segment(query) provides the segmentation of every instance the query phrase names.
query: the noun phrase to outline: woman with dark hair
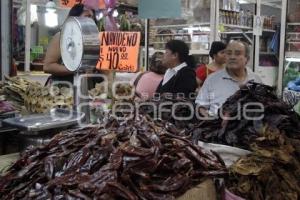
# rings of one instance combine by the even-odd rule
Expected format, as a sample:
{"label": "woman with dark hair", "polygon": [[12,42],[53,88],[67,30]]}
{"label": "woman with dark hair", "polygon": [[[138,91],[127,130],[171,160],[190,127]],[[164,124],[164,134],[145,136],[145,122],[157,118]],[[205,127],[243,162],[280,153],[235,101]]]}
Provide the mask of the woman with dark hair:
{"label": "woman with dark hair", "polygon": [[[63,65],[61,57],[60,44],[60,32],[58,32],[58,33],[54,35],[50,43],[49,44],[45,57],[44,62],[44,66],[43,68],[44,72],[49,73],[52,75],[48,80],[55,81],[67,81],[71,83],[73,83],[73,72],[70,71]],[[77,4],[73,6],[69,12],[68,17],[73,16],[89,17],[94,19],[95,15],[94,16],[95,11],[92,9],[87,8],[87,7],[82,4]]]}
{"label": "woman with dark hair", "polygon": [[163,53],[161,52],[155,52],[152,56],[150,60],[150,62],[149,71],[143,72],[137,75],[137,76],[134,81],[133,85],[135,86],[135,94],[143,100],[146,100],[153,97],[154,93],[155,93],[156,89],[161,81],[166,70],[166,68],[162,64]]}
{"label": "woman with dark hair", "polygon": [[160,83],[156,91],[156,92],[161,94],[165,93],[178,94],[184,94],[185,97],[189,98],[192,92],[193,94],[197,88],[196,75],[194,69],[193,69],[195,64],[193,56],[189,55],[189,49],[186,43],[180,40],[171,40],[166,43],[164,56],[163,59],[162,64],[168,68],[165,74],[163,79]]}
{"label": "woman with dark hair", "polygon": [[226,56],[225,52],[226,46],[223,42],[219,41],[214,41],[211,46],[209,53],[209,55],[212,59],[212,62],[207,65],[205,64],[201,64],[196,70],[197,82],[199,86],[202,86],[208,75],[214,72],[224,68],[224,66],[226,62]]}

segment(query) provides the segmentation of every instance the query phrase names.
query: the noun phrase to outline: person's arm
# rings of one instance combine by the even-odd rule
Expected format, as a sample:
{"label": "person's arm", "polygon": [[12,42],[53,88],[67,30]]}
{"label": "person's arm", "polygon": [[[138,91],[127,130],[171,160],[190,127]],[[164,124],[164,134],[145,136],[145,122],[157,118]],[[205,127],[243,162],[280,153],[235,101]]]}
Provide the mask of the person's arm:
{"label": "person's arm", "polygon": [[210,80],[206,80],[198,93],[197,97],[195,101],[199,109],[198,110],[198,111],[202,116],[207,117],[209,116],[210,102],[209,81]]}
{"label": "person's arm", "polygon": [[61,59],[60,44],[60,33],[57,33],[52,39],[50,43],[49,44],[45,57],[44,61],[44,65],[43,68],[44,72],[52,74],[58,76],[62,76],[66,75],[73,74],[73,72],[69,71],[64,65],[59,63],[60,57]]}

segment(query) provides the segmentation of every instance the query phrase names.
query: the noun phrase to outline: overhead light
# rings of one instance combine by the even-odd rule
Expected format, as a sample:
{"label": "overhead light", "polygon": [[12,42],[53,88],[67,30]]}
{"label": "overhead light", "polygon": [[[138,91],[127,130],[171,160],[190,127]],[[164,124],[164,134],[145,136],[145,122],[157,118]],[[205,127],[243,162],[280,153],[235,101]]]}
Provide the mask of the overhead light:
{"label": "overhead light", "polygon": [[49,27],[56,27],[58,24],[58,17],[56,13],[55,14],[56,8],[56,4],[51,0],[49,0],[46,4],[45,22],[45,25]]}
{"label": "overhead light", "polygon": [[46,12],[45,15],[45,25],[48,27],[56,27],[58,25],[58,21],[57,14],[54,12]]}
{"label": "overhead light", "polygon": [[51,0],[49,0],[46,4],[45,8],[46,6],[46,11],[49,12],[54,12],[56,10],[56,6],[55,2],[54,2]]}
{"label": "overhead light", "polygon": [[244,0],[239,0],[239,3],[242,4],[248,4],[252,2],[245,0]]}

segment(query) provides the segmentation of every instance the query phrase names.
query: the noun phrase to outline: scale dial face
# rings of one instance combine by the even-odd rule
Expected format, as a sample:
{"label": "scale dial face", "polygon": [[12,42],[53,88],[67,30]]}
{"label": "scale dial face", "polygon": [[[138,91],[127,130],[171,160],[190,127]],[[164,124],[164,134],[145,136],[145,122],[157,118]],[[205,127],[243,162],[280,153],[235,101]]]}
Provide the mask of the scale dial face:
{"label": "scale dial face", "polygon": [[61,32],[60,39],[61,56],[64,64],[68,70],[73,71],[75,71],[80,68],[82,60],[84,47],[83,44],[83,36],[80,24],[79,23],[74,17],[70,17],[65,23]]}

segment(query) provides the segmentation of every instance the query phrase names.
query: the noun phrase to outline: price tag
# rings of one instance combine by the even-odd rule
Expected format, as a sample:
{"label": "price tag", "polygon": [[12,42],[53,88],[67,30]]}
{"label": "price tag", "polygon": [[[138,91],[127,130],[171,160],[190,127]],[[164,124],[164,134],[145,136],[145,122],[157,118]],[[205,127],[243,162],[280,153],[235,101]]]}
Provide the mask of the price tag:
{"label": "price tag", "polygon": [[99,8],[101,9],[105,9],[106,7],[104,0],[99,0]]}
{"label": "price tag", "polygon": [[86,5],[88,5],[93,8],[95,7],[95,5],[94,7],[95,3],[97,8],[97,4],[100,9],[105,9],[106,5],[105,7],[105,1],[103,0],[60,0],[60,5],[63,7],[67,7],[71,8],[72,7],[76,4],[82,3]]}
{"label": "price tag", "polygon": [[124,72],[134,72],[138,71],[138,59],[140,44],[140,39],[141,35],[140,32],[100,32],[99,36],[101,41],[100,48],[100,54],[98,62],[96,68],[100,70],[110,70]]}
{"label": "price tag", "polygon": [[60,5],[63,7],[67,7],[71,8],[72,7],[76,4],[80,3],[82,1],[80,0],[60,0]]}

